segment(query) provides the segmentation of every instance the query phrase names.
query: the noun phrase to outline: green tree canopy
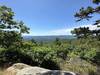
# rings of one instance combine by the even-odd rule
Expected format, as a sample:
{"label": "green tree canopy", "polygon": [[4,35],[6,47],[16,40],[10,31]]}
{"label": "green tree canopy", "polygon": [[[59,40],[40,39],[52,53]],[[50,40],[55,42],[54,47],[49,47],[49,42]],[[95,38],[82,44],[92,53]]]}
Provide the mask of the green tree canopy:
{"label": "green tree canopy", "polygon": [[[90,20],[88,19],[92,18],[92,15],[95,14],[100,14],[100,7],[99,3],[100,5],[100,0],[93,0],[91,1],[98,6],[95,7],[89,6],[86,8],[82,7],[79,11],[78,13],[77,11],[75,15],[74,15],[77,19],[77,21],[80,21],[84,19]],[[100,26],[100,19],[99,19],[95,21],[97,22],[93,24]]]}
{"label": "green tree canopy", "polygon": [[14,13],[11,8],[9,8],[5,6],[0,6],[0,45],[6,48],[7,48],[14,44],[14,42],[18,42],[16,43],[21,42],[21,38],[22,40],[21,35],[23,33],[29,33],[29,28],[25,27],[27,26],[23,24],[25,23],[21,21],[17,22],[14,18]]}
{"label": "green tree canopy", "polygon": [[0,30],[5,29],[19,29],[20,31],[20,33],[28,33],[29,28],[26,27],[22,21],[18,22],[15,20],[14,19],[14,13],[11,8],[9,8],[5,6],[0,6]]}
{"label": "green tree canopy", "polygon": [[70,32],[73,34],[76,34],[74,35],[78,38],[86,38],[91,34],[91,30],[90,32],[89,27],[79,27],[81,28],[76,28]]}
{"label": "green tree canopy", "polygon": [[[86,8],[83,7],[77,12],[76,13],[74,16],[77,18],[77,21],[80,21],[84,19],[88,20],[93,17],[93,14],[99,14],[100,16],[100,7],[99,3],[100,5],[100,0],[92,0],[93,4],[97,4],[96,5],[95,7],[89,6]],[[72,32],[72,34],[74,34],[78,37],[82,36],[82,35],[86,37],[86,36],[90,31],[86,28],[75,28]],[[100,29],[98,29],[91,31],[91,32],[94,37],[94,33],[95,35],[99,40],[100,38]],[[97,19],[94,24],[95,25],[97,25],[97,27],[100,27],[100,19]],[[88,33],[88,31],[89,31],[89,32]]]}

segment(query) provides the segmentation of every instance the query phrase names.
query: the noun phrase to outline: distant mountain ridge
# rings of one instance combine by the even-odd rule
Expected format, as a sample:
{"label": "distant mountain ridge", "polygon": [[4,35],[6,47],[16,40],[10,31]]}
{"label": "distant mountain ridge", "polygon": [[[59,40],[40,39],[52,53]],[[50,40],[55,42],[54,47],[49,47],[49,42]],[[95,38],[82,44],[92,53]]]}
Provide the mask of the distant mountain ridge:
{"label": "distant mountain ridge", "polygon": [[74,39],[76,38],[72,35],[59,35],[55,36],[23,36],[24,41],[25,40],[29,40],[33,39],[37,41],[52,41],[56,39],[57,38],[61,39],[62,40],[66,39],[71,40],[69,39]]}

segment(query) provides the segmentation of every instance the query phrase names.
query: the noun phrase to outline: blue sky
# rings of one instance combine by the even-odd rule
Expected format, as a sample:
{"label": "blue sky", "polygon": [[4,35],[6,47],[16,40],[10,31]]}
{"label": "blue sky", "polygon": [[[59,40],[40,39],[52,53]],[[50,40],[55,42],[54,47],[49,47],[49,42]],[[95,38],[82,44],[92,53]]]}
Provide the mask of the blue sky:
{"label": "blue sky", "polygon": [[0,0],[0,5],[5,5],[12,8],[15,13],[15,19],[19,21],[21,20],[25,22],[24,23],[30,28],[30,35],[69,35],[71,30],[74,28],[78,27],[83,26],[90,26],[90,27],[90,28],[94,28],[95,27],[91,27],[90,25],[95,21],[95,19],[100,17],[100,16],[96,15],[94,18],[89,21],[84,20],[84,21],[79,22],[75,22],[75,19],[73,15],[79,10],[81,6],[87,7],[88,5],[92,6],[96,6],[92,4],[91,0]]}

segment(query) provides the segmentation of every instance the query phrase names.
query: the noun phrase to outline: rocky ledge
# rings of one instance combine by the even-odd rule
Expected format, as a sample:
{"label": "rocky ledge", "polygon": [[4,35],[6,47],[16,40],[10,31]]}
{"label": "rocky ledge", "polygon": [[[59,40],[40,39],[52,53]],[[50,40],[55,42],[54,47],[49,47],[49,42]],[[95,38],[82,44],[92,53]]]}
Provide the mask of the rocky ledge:
{"label": "rocky ledge", "polygon": [[67,71],[53,70],[46,69],[34,66],[30,66],[22,63],[17,63],[15,64],[10,67],[5,71],[4,75],[77,75],[73,72]]}

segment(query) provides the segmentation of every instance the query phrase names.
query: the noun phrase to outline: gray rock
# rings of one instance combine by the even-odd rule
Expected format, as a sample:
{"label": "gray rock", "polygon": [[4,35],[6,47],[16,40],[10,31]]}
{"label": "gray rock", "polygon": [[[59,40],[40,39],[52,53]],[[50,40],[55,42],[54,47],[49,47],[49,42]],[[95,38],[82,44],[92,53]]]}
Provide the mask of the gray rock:
{"label": "gray rock", "polygon": [[41,75],[76,75],[74,72],[66,71],[54,70],[50,71],[44,73],[39,74]]}
{"label": "gray rock", "polygon": [[13,65],[7,69],[4,75],[77,75],[75,73],[68,71],[55,70],[51,70],[38,67],[34,66],[33,67],[22,63],[18,63]]}
{"label": "gray rock", "polygon": [[4,71],[4,75],[16,75],[17,72],[25,68],[29,67],[31,66],[21,63],[15,63],[17,64],[13,64],[11,67],[7,68],[5,72]]}
{"label": "gray rock", "polygon": [[25,68],[19,71],[16,75],[39,75],[46,72],[50,71],[50,70],[38,67],[27,67],[29,68]]}

